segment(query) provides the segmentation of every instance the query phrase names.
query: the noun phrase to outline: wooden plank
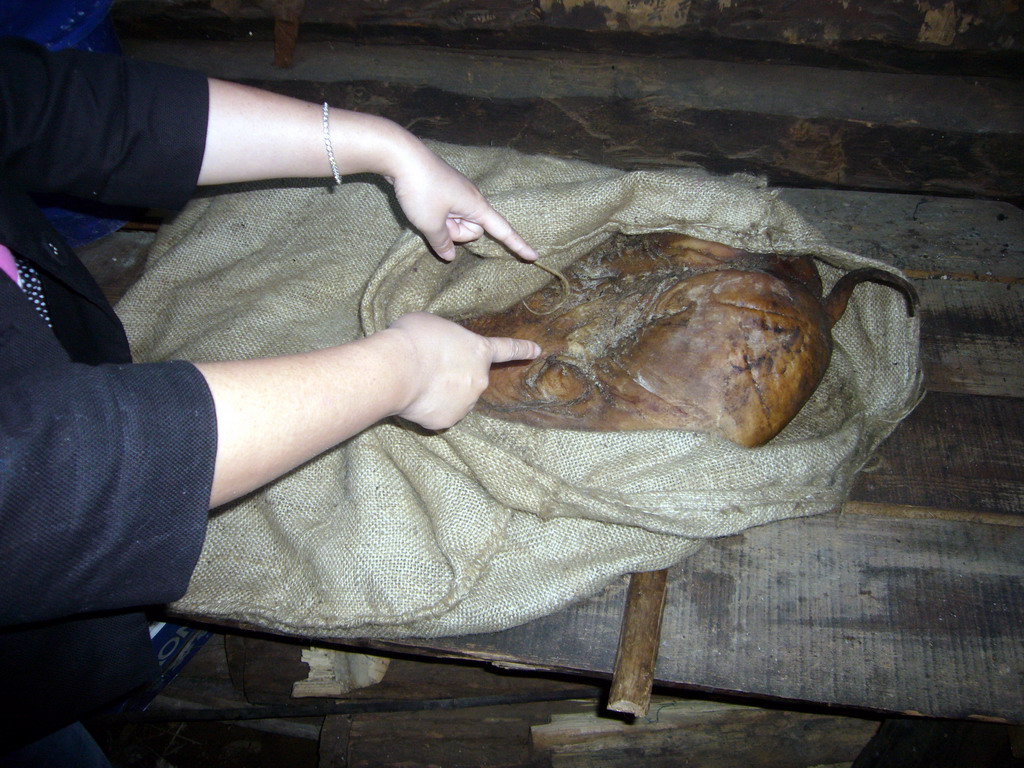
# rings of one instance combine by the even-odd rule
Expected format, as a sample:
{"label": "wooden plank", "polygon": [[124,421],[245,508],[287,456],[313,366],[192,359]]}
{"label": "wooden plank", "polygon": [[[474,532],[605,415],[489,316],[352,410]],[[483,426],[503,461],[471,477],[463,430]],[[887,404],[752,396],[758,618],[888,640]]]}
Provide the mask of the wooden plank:
{"label": "wooden plank", "polygon": [[[621,0],[454,0],[426,4],[403,0],[305,0],[304,21],[318,30],[329,25],[346,28],[371,25],[425,27],[450,30],[503,31],[519,28],[536,33],[547,28],[567,28],[582,36],[583,32],[645,32],[650,36],[677,34],[712,37],[718,40],[757,40],[820,47],[835,47],[845,42],[875,42],[927,50],[934,55],[951,50],[1020,50],[1024,18],[1018,6],[972,4],[969,10],[955,5],[922,4],[909,0],[872,0],[853,6],[840,0],[809,1],[773,0],[764,3],[757,0],[665,0],[661,2]],[[119,0],[114,9],[121,24],[163,13],[162,18],[177,21],[195,20],[211,25],[227,16],[238,20],[267,19],[273,11],[269,3],[244,3],[239,0],[164,0],[158,5],[146,0]]]}
{"label": "wooden plank", "polygon": [[[424,47],[358,46],[335,43],[306,43],[292,69],[277,69],[266,62],[271,50],[259,43],[202,42],[126,40],[126,51],[135,57],[193,67],[216,76],[234,80],[303,81],[312,83],[373,82],[441,89],[454,95],[495,99],[643,99],[668,111],[682,103],[695,110],[855,121],[897,126],[909,123],[924,129],[981,134],[1018,134],[1024,130],[1024,86],[1006,79],[827,70],[787,65],[768,65],[704,60],[640,59],[586,54],[519,51],[464,52]],[[947,99],[972,105],[973,109],[949,110]],[[772,99],[764,99],[764,90],[771,87]]]}
{"label": "wooden plank", "polygon": [[456,768],[524,768],[531,764],[530,727],[549,718],[554,705],[548,703],[537,703],[478,708],[473,710],[432,711],[354,716],[351,725],[347,766],[351,768],[433,768],[437,766]]}
{"label": "wooden plank", "polygon": [[903,421],[882,447],[867,469],[857,477],[850,496],[853,500],[1024,516],[1024,400],[1013,398],[983,398],[930,392],[911,415]]}
{"label": "wooden plank", "polygon": [[[965,526],[939,521],[887,521],[839,516],[766,527],[740,541],[711,546],[704,562],[687,563],[674,587],[684,596],[674,619],[698,632],[697,651],[677,648],[675,660],[695,678],[704,663],[722,669],[721,681],[743,678],[748,686],[769,687],[784,697],[824,696],[827,701],[913,711],[956,717],[1024,717],[1024,691],[1019,684],[1024,668],[1024,649],[1020,642],[1024,570],[1016,553],[1024,542],[1023,530],[998,526]],[[713,685],[714,675],[702,674],[704,685]],[[666,621],[666,632],[671,634],[680,626]]]}
{"label": "wooden plank", "polygon": [[842,505],[842,513],[846,515],[866,515],[872,517],[891,518],[907,520],[944,520],[972,524],[1003,525],[1018,527],[1024,527],[1024,515],[974,511],[914,506],[903,504],[849,500]]}
{"label": "wooden plank", "polygon": [[922,351],[926,386],[932,391],[1012,397],[1024,397],[1024,347],[1018,342],[1024,335],[1024,210],[1000,202],[908,195],[787,189],[780,194],[819,228],[832,245],[893,264],[912,275],[921,297]]}
{"label": "wooden plank", "polygon": [[714,0],[666,0],[662,2],[638,2],[627,0],[539,0],[546,22],[587,29],[638,29],[648,31],[682,30],[748,38],[822,44],[837,40],[897,40],[905,44],[945,46],[981,39],[990,42],[997,28],[1014,27],[1022,21],[1016,7],[1008,14],[1002,9],[978,14],[978,29],[971,31],[961,27],[962,13],[952,6],[942,8],[919,5],[907,0],[886,3],[876,0],[854,8],[837,0],[818,2],[780,2],[758,3],[754,0],[738,0],[725,5]]}
{"label": "wooden plank", "polygon": [[925,362],[925,382],[929,391],[1024,397],[1024,346],[1020,343],[1024,335],[1024,282],[1009,282],[929,279],[916,281],[921,299],[921,320],[928,333],[922,333],[922,355]]}
{"label": "wooden plank", "polygon": [[351,716],[345,715],[332,715],[324,718],[319,740],[317,768],[349,768],[349,744],[351,728]]}
{"label": "wooden plank", "polygon": [[998,283],[1018,281],[1024,277],[1024,210],[1009,203],[965,198],[938,197],[919,194],[898,194],[844,190],[786,188],[780,191],[780,197],[798,209],[821,231],[828,242],[856,253],[890,263],[914,274],[921,280],[956,276]]}
{"label": "wooden plank", "polygon": [[[672,570],[656,679],[693,689],[739,692],[777,698],[946,717],[1024,720],[1024,644],[1020,644],[1020,627],[1024,625],[1024,568],[1018,555],[1024,545],[1024,528],[935,520],[898,520],[861,516],[830,515],[772,524],[713,542]],[[598,596],[565,612],[499,633],[450,639],[366,642],[372,647],[411,648],[478,659],[503,659],[595,674],[610,674],[614,660],[615,635],[625,598],[625,580],[619,580]]]}
{"label": "wooden plank", "polygon": [[661,696],[653,699],[651,716],[631,723],[586,712],[554,714],[550,723],[533,727],[533,747],[556,768],[677,768],[685,765],[706,768],[807,768],[851,762],[862,750],[878,728],[877,720],[823,713],[785,711],[711,701],[683,700]]}
{"label": "wooden plank", "polygon": [[302,650],[310,646],[303,642],[278,640],[271,642],[257,636],[228,634],[223,640],[232,681],[249,704],[281,704],[293,701],[292,689],[295,682],[305,679],[309,671],[308,665],[302,662]]}
{"label": "wooden plank", "polygon": [[[382,680],[374,685],[349,691],[331,699],[382,700],[424,700],[444,698],[454,699],[496,695],[521,700],[532,695],[540,697],[564,693],[582,698],[591,698],[597,695],[597,689],[584,683],[497,672],[481,664],[460,662],[430,663],[408,658],[390,658],[387,671]],[[294,682],[305,678],[309,667],[300,661],[301,652],[309,643],[260,634],[226,634],[224,640],[232,679],[244,693],[244,702],[267,705],[296,703],[292,690]]]}
{"label": "wooden plank", "polygon": [[[524,151],[578,158],[624,168],[703,165],[715,171],[765,174],[774,184],[835,186],[1017,198],[1024,187],[1024,84],[1011,80],[842,72],[803,67],[526,52],[472,52],[309,43],[290,70],[274,69],[260,44],[126,41],[126,48],[137,57],[195,67],[221,78],[243,80],[310,99],[385,115],[425,136],[457,143],[508,145]],[[946,103],[970,103],[971,109],[948,110]],[[768,101],[759,96],[767,89],[774,95]]]}

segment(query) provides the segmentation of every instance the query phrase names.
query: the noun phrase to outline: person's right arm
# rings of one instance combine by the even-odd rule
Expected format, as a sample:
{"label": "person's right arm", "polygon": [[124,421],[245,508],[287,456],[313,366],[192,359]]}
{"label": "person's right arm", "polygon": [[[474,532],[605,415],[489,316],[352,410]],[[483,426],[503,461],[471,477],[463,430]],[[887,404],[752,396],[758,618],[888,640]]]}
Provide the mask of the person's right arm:
{"label": "person's right arm", "polygon": [[400,318],[387,329],[349,344],[304,353],[263,359],[197,364],[212,392],[217,416],[217,454],[210,506],[222,504],[259,487],[379,421],[397,415],[432,430],[448,428],[467,414],[487,385],[491,363],[536,357],[540,350],[536,343],[515,339],[480,336],[446,320],[426,313],[413,313]]}
{"label": "person's right arm", "polygon": [[[487,368],[497,360],[533,356],[538,350],[497,339],[483,339],[441,318],[403,317],[390,329],[350,345],[274,359],[195,365],[181,361],[134,364],[85,364],[65,355],[13,283],[0,284],[0,355],[4,376],[0,384],[0,559],[11,574],[0,589],[0,624],[19,624],[73,614],[173,601],[183,594],[200,551],[208,509],[267,482],[384,417],[395,414],[430,428],[443,428],[465,414],[485,386]],[[75,52],[53,57],[35,45],[0,43],[0,163],[5,183],[31,191],[68,193],[107,202],[175,208],[187,200],[200,170],[206,121],[206,79],[197,75]],[[75,109],[66,109],[67,94],[74,96]]]}

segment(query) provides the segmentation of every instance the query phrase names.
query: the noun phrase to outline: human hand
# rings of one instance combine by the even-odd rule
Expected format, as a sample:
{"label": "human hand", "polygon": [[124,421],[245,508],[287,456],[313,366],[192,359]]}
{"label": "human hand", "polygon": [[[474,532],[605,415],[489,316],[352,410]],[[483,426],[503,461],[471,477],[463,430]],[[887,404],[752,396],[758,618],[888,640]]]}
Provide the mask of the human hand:
{"label": "human hand", "polygon": [[458,422],[469,412],[488,385],[490,366],[494,363],[537,358],[541,351],[536,343],[520,339],[481,336],[438,316],[419,312],[404,315],[391,324],[385,332],[399,335],[410,351],[405,360],[409,374],[406,404],[395,414],[431,430],[445,429]]}
{"label": "human hand", "polygon": [[396,173],[388,178],[393,183],[399,203],[409,220],[420,232],[437,255],[446,262],[455,258],[454,244],[475,240],[485,232],[503,244],[522,259],[533,262],[539,255],[491,205],[481,192],[471,181],[417,141],[409,150]]}
{"label": "human hand", "polygon": [[321,106],[244,85],[211,79],[209,120],[206,148],[198,181],[202,184],[220,184],[259,179],[371,172],[382,175],[394,185],[399,203],[409,220],[439,257],[449,262],[455,255],[454,244],[478,239],[485,231],[525,261],[535,261],[537,254],[466,177],[447,164],[409,131],[383,117],[339,109],[329,110],[330,145],[336,150],[335,165],[329,165],[322,138],[323,113]]}

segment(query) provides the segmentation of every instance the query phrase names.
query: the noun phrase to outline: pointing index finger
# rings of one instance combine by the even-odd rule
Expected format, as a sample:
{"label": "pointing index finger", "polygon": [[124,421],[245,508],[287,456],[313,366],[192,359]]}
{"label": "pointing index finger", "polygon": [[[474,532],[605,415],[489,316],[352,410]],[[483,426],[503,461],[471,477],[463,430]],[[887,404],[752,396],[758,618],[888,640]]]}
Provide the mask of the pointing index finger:
{"label": "pointing index finger", "polygon": [[520,257],[527,261],[534,261],[538,258],[538,254],[516,231],[503,216],[491,207],[488,207],[480,218],[480,223],[491,236],[503,244]]}
{"label": "pointing index finger", "polygon": [[492,363],[499,363],[517,360],[528,360],[537,358],[542,352],[539,345],[532,341],[506,337],[487,337],[492,349]]}

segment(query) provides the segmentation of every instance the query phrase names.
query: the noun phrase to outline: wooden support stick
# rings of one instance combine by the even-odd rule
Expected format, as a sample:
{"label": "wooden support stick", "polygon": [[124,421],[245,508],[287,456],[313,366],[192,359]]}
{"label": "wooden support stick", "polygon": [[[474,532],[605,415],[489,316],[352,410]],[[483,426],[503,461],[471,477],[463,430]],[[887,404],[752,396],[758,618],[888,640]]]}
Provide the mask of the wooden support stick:
{"label": "wooden support stick", "polygon": [[274,66],[280,68],[291,68],[294,62],[294,55],[299,32],[301,14],[306,0],[277,0],[274,5]]}
{"label": "wooden support stick", "polygon": [[660,643],[662,618],[667,588],[667,569],[631,574],[607,708],[612,711],[644,717],[649,710],[655,669]]}

